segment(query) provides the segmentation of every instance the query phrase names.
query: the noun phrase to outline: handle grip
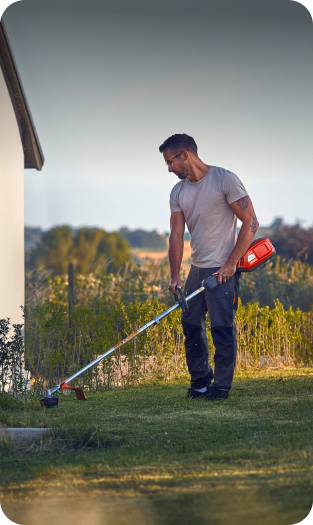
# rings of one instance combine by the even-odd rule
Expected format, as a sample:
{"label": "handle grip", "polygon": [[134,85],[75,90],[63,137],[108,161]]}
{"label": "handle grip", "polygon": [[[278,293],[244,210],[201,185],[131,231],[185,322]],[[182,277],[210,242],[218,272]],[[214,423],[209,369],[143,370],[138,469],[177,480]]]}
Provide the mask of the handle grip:
{"label": "handle grip", "polygon": [[202,286],[207,290],[211,290],[217,287],[218,285],[218,280],[217,273],[213,274],[202,281]]}
{"label": "handle grip", "polygon": [[180,297],[178,297],[178,294],[174,294],[175,301],[179,303],[180,307],[181,307],[183,312],[186,312],[188,309],[188,304],[184,295],[181,289],[181,288],[176,286],[175,288],[178,292],[179,293]]}

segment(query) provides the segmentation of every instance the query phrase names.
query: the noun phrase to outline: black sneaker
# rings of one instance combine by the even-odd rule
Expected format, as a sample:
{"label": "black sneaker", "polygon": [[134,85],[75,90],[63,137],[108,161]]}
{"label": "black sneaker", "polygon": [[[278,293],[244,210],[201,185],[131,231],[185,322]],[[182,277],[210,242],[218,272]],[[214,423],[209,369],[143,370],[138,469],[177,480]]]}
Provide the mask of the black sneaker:
{"label": "black sneaker", "polygon": [[[190,387],[187,392],[186,398],[189,399],[201,398],[206,397],[207,394],[212,380],[213,380],[213,372],[211,371],[201,382],[201,386],[199,385]],[[207,391],[201,392],[197,391],[197,388],[200,389],[204,388],[207,387]]]}
{"label": "black sneaker", "polygon": [[213,401],[223,399],[227,399],[230,391],[221,389],[213,384],[210,387],[206,393],[205,398],[206,400]]}
{"label": "black sneaker", "polygon": [[200,392],[191,387],[189,387],[187,393],[186,398],[189,399],[193,399],[197,398],[204,397],[208,394],[208,390],[204,391],[205,392]]}

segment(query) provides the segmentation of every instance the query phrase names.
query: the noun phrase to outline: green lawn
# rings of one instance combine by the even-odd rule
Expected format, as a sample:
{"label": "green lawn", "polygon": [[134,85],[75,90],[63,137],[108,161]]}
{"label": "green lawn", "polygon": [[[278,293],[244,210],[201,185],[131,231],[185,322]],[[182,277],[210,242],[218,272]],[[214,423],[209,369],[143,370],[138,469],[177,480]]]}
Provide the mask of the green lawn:
{"label": "green lawn", "polygon": [[20,451],[6,442],[1,444],[1,506],[10,519],[23,525],[52,524],[61,518],[69,525],[125,525],[205,525],[281,525],[298,523],[306,517],[312,505],[312,439],[313,368],[237,373],[230,399],[212,403],[201,400],[185,400],[187,384],[172,384],[144,386],[134,389],[89,394],[87,402],[78,402],[75,397],[62,395],[57,408],[46,410],[34,401],[1,410],[0,421],[8,426],[46,426],[56,429],[51,437]]}

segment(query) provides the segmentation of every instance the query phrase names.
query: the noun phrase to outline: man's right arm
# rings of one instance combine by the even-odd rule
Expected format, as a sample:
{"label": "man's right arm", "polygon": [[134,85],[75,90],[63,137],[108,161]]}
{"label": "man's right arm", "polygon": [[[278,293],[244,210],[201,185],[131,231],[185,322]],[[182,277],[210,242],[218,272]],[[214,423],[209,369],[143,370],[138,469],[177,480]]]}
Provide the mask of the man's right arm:
{"label": "man's right arm", "polygon": [[181,283],[179,275],[183,254],[184,242],[185,220],[184,215],[182,211],[178,211],[171,214],[170,226],[169,247],[169,259],[171,279],[169,285],[169,289],[172,294],[176,294],[175,287],[181,287]]}

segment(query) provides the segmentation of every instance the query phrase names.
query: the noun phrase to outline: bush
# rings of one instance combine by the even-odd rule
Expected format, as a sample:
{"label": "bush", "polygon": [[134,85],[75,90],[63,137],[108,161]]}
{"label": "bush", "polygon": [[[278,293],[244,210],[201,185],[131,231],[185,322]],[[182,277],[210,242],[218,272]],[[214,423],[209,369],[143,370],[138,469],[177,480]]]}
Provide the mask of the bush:
{"label": "bush", "polygon": [[[153,301],[135,302],[127,306],[118,300],[112,304],[105,302],[98,304],[96,308],[76,308],[71,316],[70,327],[68,311],[62,306],[53,304],[48,302],[33,309],[25,309],[26,325],[26,361],[35,379],[34,387],[39,388],[46,383],[50,386],[61,381],[87,364],[123,339],[132,332],[148,322],[151,318],[164,310],[167,307],[155,298]],[[113,386],[132,384],[150,374],[163,379],[170,378],[181,372],[183,355],[183,344],[182,329],[179,319],[180,313],[176,311],[158,326],[150,329],[126,345],[121,353],[119,349],[111,356],[107,357],[100,365],[89,370],[78,381],[81,386],[91,389],[106,388]]]}
{"label": "bush", "polygon": [[313,227],[306,229],[301,227],[299,223],[292,225],[284,225],[282,222],[275,228],[271,235],[271,239],[279,255],[287,260],[294,260],[296,259],[313,265]]}
{"label": "bush", "polygon": [[2,394],[6,391],[10,391],[15,396],[25,393],[28,380],[23,371],[24,359],[24,342],[22,334],[22,325],[14,324],[11,326],[9,318],[0,320],[0,391]]}
{"label": "bush", "polygon": [[304,311],[310,311],[313,304],[313,268],[308,264],[298,261],[291,261],[287,262],[279,256],[275,256],[272,260],[262,267],[251,273],[242,273],[240,280],[240,296],[243,304],[253,303],[257,302],[263,307],[268,306],[273,309],[277,298],[287,310],[290,306]]}

